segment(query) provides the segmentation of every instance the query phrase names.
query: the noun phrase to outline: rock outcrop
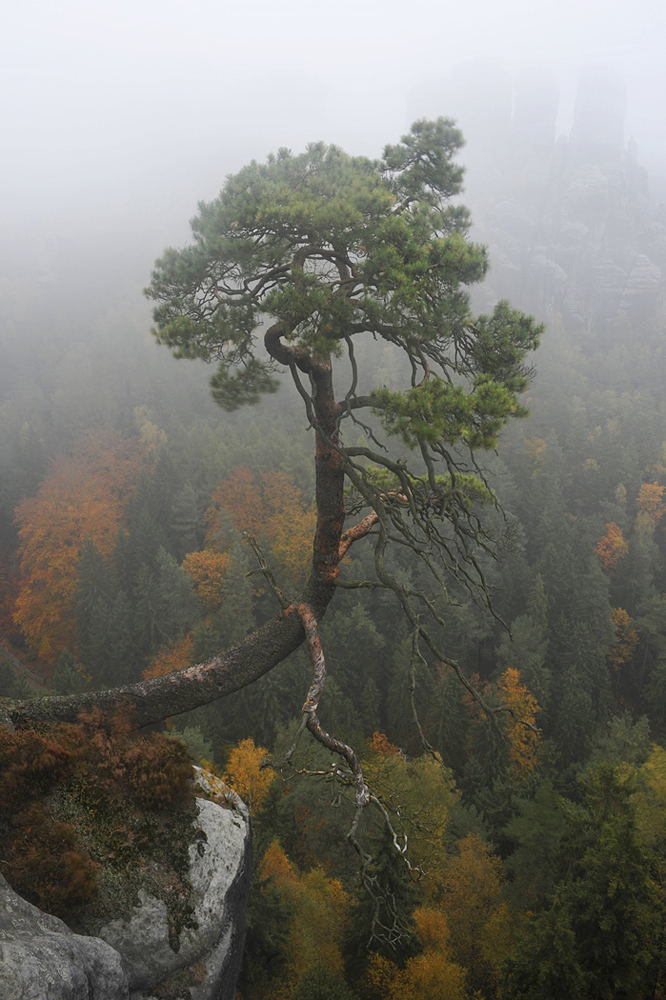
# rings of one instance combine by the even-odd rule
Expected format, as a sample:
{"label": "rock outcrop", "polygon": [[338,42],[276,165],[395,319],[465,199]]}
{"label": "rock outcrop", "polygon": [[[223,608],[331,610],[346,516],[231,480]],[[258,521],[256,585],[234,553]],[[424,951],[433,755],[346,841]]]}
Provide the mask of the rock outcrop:
{"label": "rock outcrop", "polygon": [[105,923],[93,937],[74,933],[66,924],[20,898],[0,877],[0,1000],[151,1000],[155,995],[164,1000],[233,1000],[242,954],[251,864],[251,836],[249,812],[240,798],[211,776],[198,769],[198,782],[214,800],[198,799],[196,825],[201,832],[189,847],[190,863],[188,877],[192,887],[192,926],[180,929],[176,951],[166,903],[142,889],[131,913]]}
{"label": "rock outcrop", "polygon": [[[212,801],[199,800],[197,824],[205,836],[191,845],[189,878],[192,885],[195,926],[180,930],[178,951],[174,952],[169,942],[168,914],[165,903],[142,891],[130,917],[112,921],[99,930],[99,936],[118,951],[127,974],[133,1000],[148,1000],[155,989],[161,997],[183,998],[187,1000],[233,1000],[242,957],[245,923],[245,912],[251,869],[251,836],[248,810],[237,796],[230,798],[227,791],[227,809]],[[199,781],[212,791],[216,790],[200,771]]]}
{"label": "rock outcrop", "polygon": [[473,290],[474,309],[488,312],[501,297],[544,320],[560,313],[567,327],[605,333],[613,323],[642,323],[666,302],[666,210],[654,211],[649,202],[647,174],[638,162],[635,142],[625,140],[626,86],[613,72],[593,68],[580,74],[572,126],[568,136],[555,137],[559,98],[557,85],[545,72],[533,71],[515,80],[512,111],[509,76],[496,67],[481,64],[465,66],[451,78],[415,95],[411,116],[446,114],[456,118],[468,141],[461,159],[467,167],[465,202],[472,211],[474,238],[489,246],[491,267],[485,283]]}
{"label": "rock outcrop", "polygon": [[[480,238],[491,246],[491,268],[484,292],[490,301],[508,296],[514,304],[545,318],[560,313],[569,326],[600,330],[623,315],[630,323],[655,308],[662,280],[662,260],[651,231],[647,176],[637,162],[633,145],[624,146],[625,88],[609,73],[598,71],[581,75],[571,135],[547,142],[553,123],[552,92],[548,102],[532,100],[529,117],[522,113],[502,156],[505,201],[481,207],[476,215]],[[516,120],[522,104],[519,90],[516,95]]]}
{"label": "rock outcrop", "polygon": [[17,895],[0,874],[0,997],[4,1000],[130,1000],[128,981],[119,953],[102,939],[75,934],[60,919],[44,913]]}

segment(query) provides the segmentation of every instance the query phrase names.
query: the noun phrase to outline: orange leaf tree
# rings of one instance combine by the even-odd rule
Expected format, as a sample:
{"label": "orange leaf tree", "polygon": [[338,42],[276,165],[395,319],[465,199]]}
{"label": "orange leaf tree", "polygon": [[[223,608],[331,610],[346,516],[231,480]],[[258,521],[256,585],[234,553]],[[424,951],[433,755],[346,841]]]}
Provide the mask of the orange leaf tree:
{"label": "orange leaf tree", "polygon": [[181,670],[189,665],[193,643],[193,636],[191,632],[171,643],[167,644],[160,648],[143,672],[144,680],[163,676],[177,670]]}
{"label": "orange leaf tree", "polygon": [[210,538],[223,545],[225,525],[219,513],[226,511],[231,518],[234,528],[240,532],[250,532],[266,544],[277,575],[287,588],[297,589],[303,586],[312,557],[312,540],[316,518],[313,507],[305,502],[299,489],[287,473],[272,471],[256,476],[245,467],[239,467],[212,495],[213,504],[207,513]]}
{"label": "orange leaf tree", "polygon": [[624,539],[622,531],[613,521],[605,525],[605,535],[600,539],[595,548],[595,553],[600,563],[605,570],[609,572],[613,569],[621,557],[627,553],[628,549],[628,544]]}
{"label": "orange leaf tree", "polygon": [[46,661],[53,663],[64,646],[74,650],[76,643],[72,600],[76,584],[77,565],[84,541],[90,537],[103,555],[109,555],[130,494],[145,463],[142,450],[132,442],[118,442],[109,437],[95,435],[84,440],[72,456],[59,455],[34,497],[24,500],[16,510],[19,533],[20,581],[14,616],[32,648]]}
{"label": "orange leaf tree", "polygon": [[194,582],[194,589],[204,609],[207,614],[214,614],[220,607],[224,598],[225,590],[225,580],[231,564],[231,556],[226,552],[222,552],[209,548],[200,551],[195,551],[187,554],[181,565]]}

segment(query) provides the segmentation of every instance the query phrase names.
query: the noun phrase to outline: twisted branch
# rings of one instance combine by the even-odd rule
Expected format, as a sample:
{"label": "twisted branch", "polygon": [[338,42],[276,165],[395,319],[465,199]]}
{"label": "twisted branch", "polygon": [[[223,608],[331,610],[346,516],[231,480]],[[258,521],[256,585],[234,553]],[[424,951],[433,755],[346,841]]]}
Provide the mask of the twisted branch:
{"label": "twisted branch", "polygon": [[364,807],[370,800],[370,793],[364,778],[360,763],[355,753],[350,746],[337,740],[325,731],[321,725],[317,716],[317,709],[324,689],[326,677],[325,659],[319,638],[316,618],[308,605],[301,603],[296,608],[304,628],[313,666],[314,677],[302,709],[303,716],[306,720],[306,727],[318,741],[328,749],[342,757],[347,763],[351,771],[356,794],[355,795],[357,807]]}

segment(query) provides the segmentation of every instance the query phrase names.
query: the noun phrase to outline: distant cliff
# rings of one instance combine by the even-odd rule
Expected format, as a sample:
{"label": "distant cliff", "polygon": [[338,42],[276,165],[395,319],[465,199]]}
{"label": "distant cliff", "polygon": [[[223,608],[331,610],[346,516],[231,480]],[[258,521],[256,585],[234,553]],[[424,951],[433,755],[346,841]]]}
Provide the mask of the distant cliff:
{"label": "distant cliff", "polygon": [[426,102],[430,115],[436,102],[439,114],[455,116],[469,142],[460,159],[469,166],[464,201],[473,211],[474,237],[490,247],[491,271],[474,304],[483,309],[506,297],[516,306],[545,318],[560,313],[568,327],[600,331],[609,323],[624,319],[632,324],[652,315],[663,304],[666,269],[666,207],[650,206],[647,172],[639,165],[635,142],[625,140],[626,88],[614,73],[599,69],[583,71],[578,82],[573,123],[569,135],[555,136],[560,93],[552,77],[536,71],[522,75],[514,82],[498,67],[468,66],[446,85],[415,96],[414,111]]}

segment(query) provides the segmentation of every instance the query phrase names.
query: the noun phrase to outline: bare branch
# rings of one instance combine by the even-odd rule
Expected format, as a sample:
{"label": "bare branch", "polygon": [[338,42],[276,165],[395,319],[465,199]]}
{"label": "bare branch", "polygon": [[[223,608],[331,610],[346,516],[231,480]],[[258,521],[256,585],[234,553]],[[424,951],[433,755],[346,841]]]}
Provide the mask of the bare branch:
{"label": "bare branch", "polygon": [[272,572],[254,535],[248,531],[244,531],[243,535],[249,542],[256,556],[260,566],[259,572],[263,574],[282,608],[285,610],[291,605],[278,585]]}
{"label": "bare branch", "polygon": [[342,560],[350,547],[358,539],[366,536],[378,521],[378,515],[373,511],[360,522],[347,530],[342,534],[338,551],[339,559]]}
{"label": "bare branch", "polygon": [[432,757],[438,764],[443,765],[443,761],[441,756],[430,743],[427,739],[422,728],[418,715],[415,702],[416,680],[416,664],[419,659],[427,668],[427,663],[420,650],[419,644],[420,632],[420,628],[413,629],[412,644],[412,653],[410,659],[409,674],[410,684],[409,682],[410,703],[412,714],[412,720],[418,732],[420,741],[424,751]]}
{"label": "bare branch", "polygon": [[328,749],[344,758],[351,770],[356,791],[356,802],[358,806],[365,806],[370,800],[370,793],[364,778],[360,762],[351,747],[333,738],[321,727],[316,712],[324,688],[326,677],[325,661],[318,634],[317,621],[311,609],[306,604],[300,603],[296,609],[301,619],[306,635],[306,640],[310,651],[314,673],[313,681],[306,698],[302,711],[307,720],[305,724],[314,737]]}

